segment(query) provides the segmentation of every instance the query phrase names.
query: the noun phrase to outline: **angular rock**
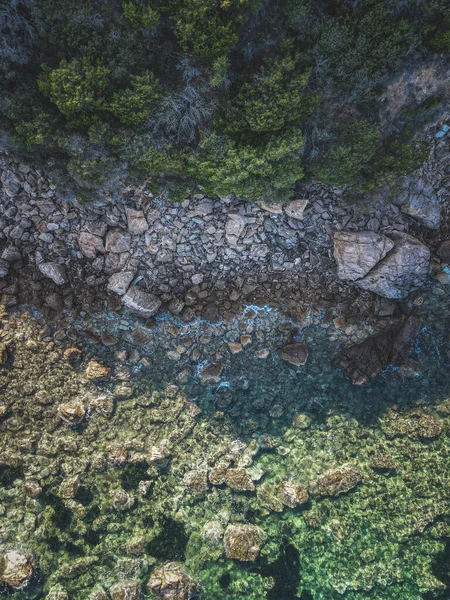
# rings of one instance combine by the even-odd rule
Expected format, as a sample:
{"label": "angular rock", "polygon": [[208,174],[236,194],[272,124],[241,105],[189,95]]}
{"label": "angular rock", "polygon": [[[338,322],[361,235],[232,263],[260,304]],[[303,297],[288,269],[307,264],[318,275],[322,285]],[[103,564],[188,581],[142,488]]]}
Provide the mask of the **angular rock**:
{"label": "angular rock", "polygon": [[200,382],[204,385],[209,385],[218,384],[223,370],[223,365],[220,363],[209,363],[200,368],[199,372],[199,376]]}
{"label": "angular rock", "polygon": [[123,230],[116,229],[108,232],[106,236],[106,241],[105,248],[106,252],[120,253],[129,252],[131,248],[131,235]]}
{"label": "angular rock", "polygon": [[34,567],[34,559],[32,554],[25,554],[12,550],[0,556],[0,581],[16,589],[22,589],[27,585],[33,575]]}
{"label": "angular rock", "polygon": [[385,368],[389,365],[397,366],[403,362],[410,352],[420,330],[420,318],[416,309],[403,321],[394,327],[384,330],[369,337],[359,343],[343,349],[336,358],[333,364],[341,369],[346,377],[350,379],[353,384],[360,385],[375,377]]}
{"label": "angular rock", "polygon": [[195,581],[184,569],[183,564],[176,562],[171,562],[155,568],[147,584],[148,591],[155,598],[160,598],[166,600],[189,600],[191,596],[197,589],[197,585]]}
{"label": "angular rock", "polygon": [[161,301],[154,295],[145,291],[133,284],[128,290],[126,294],[122,297],[123,305],[136,315],[146,318],[152,317],[159,309],[161,305]]}
{"label": "angular rock", "polygon": [[113,274],[110,278],[108,282],[107,289],[112,292],[118,295],[124,295],[127,291],[133,280],[135,275],[133,271],[125,270],[118,273]]}
{"label": "angular rock", "polygon": [[334,255],[338,268],[338,278],[348,281],[355,281],[367,275],[371,269],[394,247],[394,242],[384,235],[369,231],[358,232],[342,231],[337,231],[334,236]]}
{"label": "angular rock", "polygon": [[40,263],[38,268],[43,275],[53,280],[56,285],[63,285],[68,281],[66,272],[65,267],[56,263],[49,262],[44,263]]}
{"label": "angular rock", "polygon": [[89,361],[85,374],[88,380],[95,381],[99,381],[108,379],[110,375],[111,369],[94,360]]}
{"label": "angular rock", "polygon": [[290,481],[283,481],[280,485],[280,499],[283,504],[291,508],[294,508],[299,505],[307,503],[309,499],[309,495],[308,490],[305,486],[299,483]]}
{"label": "angular rock", "polygon": [[308,203],[308,199],[298,199],[290,202],[284,207],[285,212],[290,218],[298,220],[304,220],[304,211]]}
{"label": "angular rock", "polygon": [[234,237],[239,238],[243,232],[246,225],[246,219],[238,214],[229,214],[228,219],[225,226],[226,235]]}
{"label": "angular rock", "polygon": [[413,217],[427,227],[433,229],[439,229],[440,225],[440,207],[438,197],[431,185],[423,182],[423,180],[419,180],[416,185],[409,193],[406,200],[401,209],[405,213]]}
{"label": "angular rock", "polygon": [[145,217],[143,211],[133,209],[127,207],[125,210],[126,214],[128,227],[128,231],[130,234],[137,235],[144,233],[150,228]]}
{"label": "angular rock", "polygon": [[226,557],[232,559],[243,561],[254,561],[258,557],[264,538],[264,533],[262,529],[254,525],[229,525],[226,530],[224,536],[224,545]]}
{"label": "angular rock", "polygon": [[6,260],[0,259],[0,278],[3,278],[7,276],[9,271],[9,264]]}
{"label": "angular rock", "polygon": [[336,496],[346,492],[355,487],[362,479],[360,471],[355,467],[351,465],[344,465],[340,467],[329,471],[320,476],[314,483],[312,487],[315,494],[319,496]]}
{"label": "angular rock", "polygon": [[98,253],[104,253],[105,251],[104,243],[102,238],[96,235],[94,235],[88,232],[81,232],[78,240],[80,249],[84,256],[91,259],[95,259]]}
{"label": "angular rock", "polygon": [[384,297],[398,299],[405,298],[410,293],[426,283],[430,270],[430,252],[427,246],[408,234],[403,234],[396,242],[394,247],[385,258],[374,267],[364,278],[357,281],[357,285],[362,288],[373,292]]}
{"label": "angular rock", "polygon": [[0,342],[0,365],[2,365],[6,363],[8,358],[7,347],[5,343],[4,342]]}
{"label": "angular rock", "polygon": [[277,350],[279,357],[283,360],[295,366],[301,366],[305,364],[307,360],[308,356],[308,347],[306,344],[298,343],[287,345]]}
{"label": "angular rock", "polygon": [[128,581],[119,583],[110,588],[109,592],[112,600],[140,600],[142,596],[142,592],[141,583],[138,581]]}
{"label": "angular rock", "polygon": [[61,403],[58,407],[58,413],[62,420],[67,423],[71,425],[76,425],[80,423],[84,418],[86,410],[82,402],[78,400],[72,400],[64,403]]}

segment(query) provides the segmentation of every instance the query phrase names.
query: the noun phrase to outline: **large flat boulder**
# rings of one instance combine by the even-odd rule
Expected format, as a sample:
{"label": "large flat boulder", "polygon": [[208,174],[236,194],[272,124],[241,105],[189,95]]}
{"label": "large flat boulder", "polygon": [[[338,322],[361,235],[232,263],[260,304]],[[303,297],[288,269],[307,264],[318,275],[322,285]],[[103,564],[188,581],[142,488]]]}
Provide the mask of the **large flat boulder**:
{"label": "large flat boulder", "polygon": [[149,318],[155,314],[159,309],[161,305],[161,301],[154,295],[134,285],[128,289],[127,293],[123,295],[122,299],[123,305],[136,315],[146,318]]}
{"label": "large flat boulder", "polygon": [[357,232],[345,231],[337,231],[334,236],[334,254],[338,267],[338,274],[339,278],[347,281],[355,281],[365,276],[393,248],[394,243],[391,239],[384,235],[370,231]]}
{"label": "large flat boulder", "polygon": [[426,283],[430,272],[430,251],[423,243],[408,234],[403,234],[386,257],[381,261],[362,279],[356,282],[362,288],[373,292],[384,297],[398,299],[404,298]]}
{"label": "large flat boulder", "polygon": [[385,368],[390,365],[399,365],[404,361],[410,352],[420,330],[420,318],[417,311],[413,311],[404,321],[393,327],[368,337],[359,343],[343,349],[334,361],[334,365],[340,368],[353,384],[360,385],[375,377]]}
{"label": "large flat boulder", "polygon": [[390,237],[373,232],[350,232],[340,231],[334,235],[334,254],[337,264],[339,277],[343,280],[353,282],[362,288],[387,298],[397,299],[404,298],[424,284],[429,276],[430,262],[430,252],[427,246],[415,238],[407,234],[397,234]]}

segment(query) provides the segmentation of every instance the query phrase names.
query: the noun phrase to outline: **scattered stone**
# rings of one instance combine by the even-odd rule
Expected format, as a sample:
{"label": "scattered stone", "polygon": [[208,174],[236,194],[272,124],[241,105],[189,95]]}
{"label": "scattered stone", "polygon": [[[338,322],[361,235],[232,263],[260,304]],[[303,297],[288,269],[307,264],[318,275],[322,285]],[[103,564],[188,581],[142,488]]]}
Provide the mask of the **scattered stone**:
{"label": "scattered stone", "polygon": [[66,271],[64,266],[55,263],[48,262],[44,263],[39,263],[39,270],[44,276],[49,278],[54,281],[55,284],[59,286],[64,284],[68,282]]}
{"label": "scattered stone", "polygon": [[413,217],[427,227],[433,229],[439,229],[440,225],[440,207],[438,197],[432,186],[419,179],[416,184],[415,189],[410,190],[406,200],[401,209],[405,213]]}
{"label": "scattered stone", "polygon": [[78,240],[80,249],[84,256],[90,259],[95,259],[99,253],[103,254],[105,251],[104,243],[102,238],[96,235],[94,235],[88,232],[81,232]]}
{"label": "scattered stone", "polygon": [[130,287],[126,294],[123,297],[123,305],[136,315],[146,318],[152,317],[159,309],[161,305],[161,301],[155,296],[134,285]]}
{"label": "scattered stone", "polygon": [[298,220],[304,220],[304,212],[308,203],[308,199],[297,199],[299,200],[294,200],[288,203],[284,208],[286,213],[290,218]]}
{"label": "scattered stone", "polygon": [[127,270],[113,274],[110,278],[107,287],[108,291],[115,293],[118,295],[122,296],[126,293],[130,286],[133,280],[135,275],[133,271],[125,271]]}
{"label": "scattered stone", "polygon": [[171,562],[164,565],[156,567],[147,583],[147,587],[151,595],[155,598],[161,598],[165,600],[189,600],[191,596],[197,590],[197,585],[195,581],[185,570],[183,564],[176,562]]}
{"label": "scattered stone", "polygon": [[290,344],[278,349],[277,351],[279,358],[295,366],[302,366],[306,363],[308,356],[308,345],[301,343],[297,343],[293,344]]}
{"label": "scattered stone", "polygon": [[255,354],[256,358],[261,359],[267,359],[270,353],[270,350],[267,348],[266,348],[258,350]]}
{"label": "scattered stone", "polygon": [[130,234],[121,230],[112,230],[107,233],[106,240],[105,248],[106,252],[120,253],[129,252],[131,249],[131,238]]}
{"label": "scattered stone", "polygon": [[255,487],[250,474],[245,468],[238,467],[227,469],[225,476],[225,482],[232,490],[240,492],[247,491],[254,491]]}
{"label": "scattered stone", "polygon": [[[228,214],[228,220],[226,223],[225,228],[227,239],[234,238],[239,238],[242,234],[245,228],[246,224],[246,219],[238,214]],[[233,239],[230,240],[233,241]]]}
{"label": "scattered stone", "polygon": [[309,496],[308,489],[302,484],[290,481],[283,481],[280,485],[280,498],[282,503],[290,508],[294,508],[299,505],[306,504],[309,500]]}
{"label": "scattered stone", "polygon": [[360,471],[355,467],[351,465],[344,465],[339,468],[327,472],[320,476],[314,483],[311,490],[318,496],[336,496],[349,491],[361,482],[362,479]]}
{"label": "scattered stone", "polygon": [[189,490],[195,494],[200,494],[207,490],[208,488],[207,472],[206,469],[200,469],[191,471],[185,474],[184,478],[184,482],[186,486]]}
{"label": "scattered stone", "polygon": [[134,499],[129,493],[122,489],[115,489],[117,490],[112,490],[111,494],[111,499],[114,506],[117,510],[124,511],[130,509],[134,503]]}
{"label": "scattered stone", "polygon": [[86,410],[83,404],[80,400],[75,399],[64,403],[61,403],[58,407],[58,413],[62,420],[67,423],[73,425],[79,424],[83,420],[85,416]]}
{"label": "scattered stone", "polygon": [[73,347],[69,347],[64,351],[63,355],[65,360],[69,362],[74,362],[78,360],[81,356],[81,351],[79,348]]}
{"label": "scattered stone", "polygon": [[148,224],[143,211],[137,210],[127,207],[125,209],[127,219],[128,229],[128,233],[135,235],[139,235],[145,233],[149,228]]}
{"label": "scattered stone", "polygon": [[231,354],[236,354],[241,352],[242,350],[242,345],[241,343],[233,342],[229,342],[228,344]]}
{"label": "scattered stone", "polygon": [[61,482],[59,489],[59,496],[64,499],[76,498],[75,497],[79,489],[79,476],[75,475],[66,479]]}
{"label": "scattered stone", "polygon": [[92,381],[100,381],[108,379],[110,377],[111,369],[94,360],[89,361],[89,362],[85,372],[86,378]]}
{"label": "scattered stone", "polygon": [[251,525],[229,525],[225,531],[224,542],[225,553],[227,558],[243,561],[254,561],[258,557],[264,538],[264,533],[262,529],[257,526]]}
{"label": "scattered stone", "polygon": [[386,471],[395,471],[396,467],[394,460],[391,454],[382,452],[377,452],[370,457],[370,461],[369,463],[371,468],[375,470]]}
{"label": "scattered stone", "polygon": [[5,343],[4,342],[0,342],[0,365],[4,365],[7,361],[8,357],[7,347]]}
{"label": "scattered stone", "polygon": [[32,554],[23,554],[14,550],[6,553],[0,556],[0,580],[15,589],[22,589],[28,584],[33,574],[34,568],[34,558]]}
{"label": "scattered stone", "polygon": [[199,373],[199,380],[202,385],[210,385],[219,384],[220,380],[223,369],[223,365],[220,363],[208,363],[200,368]]}
{"label": "scattered stone", "polygon": [[142,589],[140,581],[128,581],[119,583],[110,588],[109,592],[112,600],[140,600],[142,596]]}
{"label": "scattered stone", "polygon": [[47,596],[46,595],[46,600],[69,600],[69,596],[67,591],[61,586],[60,585],[56,585],[51,588]]}
{"label": "scattered stone", "polygon": [[406,359],[415,341],[420,330],[420,317],[415,309],[404,321],[394,327],[386,329],[367,338],[360,343],[342,349],[333,364],[341,369],[346,377],[350,379],[353,384],[360,385],[375,377],[388,365],[399,365]]}

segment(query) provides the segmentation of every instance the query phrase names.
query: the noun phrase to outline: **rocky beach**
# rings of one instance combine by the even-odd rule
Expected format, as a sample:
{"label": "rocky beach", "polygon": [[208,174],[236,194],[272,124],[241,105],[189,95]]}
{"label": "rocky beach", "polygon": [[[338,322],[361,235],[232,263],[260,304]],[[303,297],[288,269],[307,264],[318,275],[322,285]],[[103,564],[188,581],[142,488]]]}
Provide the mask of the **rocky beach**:
{"label": "rocky beach", "polygon": [[243,203],[233,196],[209,198],[200,193],[178,204],[152,195],[146,188],[130,188],[120,200],[83,204],[57,193],[56,187],[36,170],[1,155],[0,246],[0,597],[49,600],[228,599],[283,600],[447,598],[450,509],[449,433],[450,341],[448,334],[450,267],[448,128],[443,120],[427,130],[431,154],[421,170],[401,180],[395,194],[349,202],[344,189],[307,185],[302,196],[284,205]]}

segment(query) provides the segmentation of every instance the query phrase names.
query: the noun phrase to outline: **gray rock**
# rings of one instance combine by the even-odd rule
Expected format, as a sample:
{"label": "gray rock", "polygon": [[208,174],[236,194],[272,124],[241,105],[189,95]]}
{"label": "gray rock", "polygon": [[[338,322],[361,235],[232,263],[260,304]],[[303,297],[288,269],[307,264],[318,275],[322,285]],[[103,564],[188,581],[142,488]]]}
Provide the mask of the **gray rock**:
{"label": "gray rock", "polygon": [[68,280],[65,267],[56,263],[49,262],[39,263],[39,269],[42,274],[47,277],[53,280],[56,285],[61,285],[66,284]]}
{"label": "gray rock", "polygon": [[131,238],[130,234],[121,230],[112,230],[107,233],[106,237],[106,241],[105,248],[107,252],[121,253],[125,252],[129,252],[131,248]]}
{"label": "gray rock", "polygon": [[84,256],[91,259],[95,259],[98,253],[104,253],[105,250],[102,238],[96,235],[92,234],[88,232],[81,232],[79,238],[79,245],[80,249]]}
{"label": "gray rock", "polygon": [[17,261],[21,259],[21,255],[18,249],[13,246],[8,246],[10,247],[5,248],[1,256],[2,259],[8,262],[13,262]]}
{"label": "gray rock", "polygon": [[153,316],[159,309],[161,305],[161,301],[154,295],[145,291],[135,285],[130,287],[126,294],[123,297],[123,305],[136,315],[146,318]]}
{"label": "gray rock", "polygon": [[228,219],[225,226],[225,230],[228,237],[229,236],[239,238],[243,232],[246,225],[246,219],[238,214],[229,214]]}
{"label": "gray rock", "polygon": [[133,235],[136,234],[138,235],[146,232],[150,228],[143,212],[144,211],[136,210],[127,207],[125,210],[127,219],[128,228],[128,232]]}
{"label": "gray rock", "polygon": [[8,275],[9,267],[9,263],[6,261],[2,259],[0,259],[0,278],[3,278],[7,276]]}
{"label": "gray rock", "polygon": [[304,220],[304,211],[308,203],[308,199],[297,199],[299,200],[294,200],[288,203],[284,208],[285,211],[288,217],[298,220]]}
{"label": "gray rock", "polygon": [[13,172],[9,171],[3,183],[3,188],[6,194],[10,198],[14,198],[19,192],[21,187],[21,183],[17,177]]}
{"label": "gray rock", "polygon": [[415,238],[407,234],[403,234],[396,242],[394,247],[385,258],[374,267],[364,278],[357,281],[358,286],[387,298],[399,299],[404,298],[410,293],[426,283],[430,270],[430,253],[429,248]]}
{"label": "gray rock", "polygon": [[346,231],[337,231],[334,236],[334,256],[337,262],[339,278],[348,281],[355,281],[365,276],[394,246],[393,241],[381,234],[376,233],[372,231],[354,232]]}
{"label": "gray rock", "polygon": [[438,198],[431,185],[425,184],[420,179],[416,186],[417,189],[413,189],[408,195],[406,201],[400,209],[405,213],[415,218],[425,226],[432,229],[439,229],[440,225],[440,207]]}
{"label": "gray rock", "polygon": [[109,279],[107,287],[108,291],[113,292],[119,295],[124,295],[127,291],[132,282],[135,275],[133,271],[124,270],[118,273],[113,274]]}

